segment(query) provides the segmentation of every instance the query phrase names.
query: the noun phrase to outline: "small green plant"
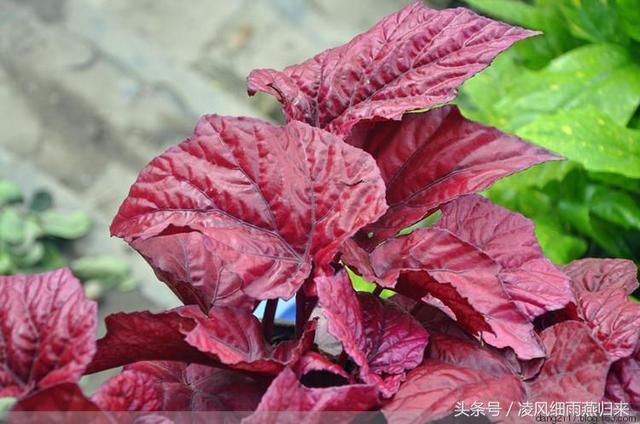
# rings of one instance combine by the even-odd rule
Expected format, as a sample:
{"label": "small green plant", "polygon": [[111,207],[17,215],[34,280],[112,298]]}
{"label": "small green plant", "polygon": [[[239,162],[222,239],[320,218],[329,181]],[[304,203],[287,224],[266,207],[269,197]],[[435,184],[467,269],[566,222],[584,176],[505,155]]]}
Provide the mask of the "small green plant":
{"label": "small green plant", "polygon": [[30,199],[26,199],[18,185],[6,179],[0,179],[0,275],[8,275],[27,273],[42,272],[66,266],[70,266],[77,277],[84,282],[86,294],[92,298],[100,298],[106,289],[131,290],[135,285],[135,281],[130,276],[129,266],[121,259],[110,256],[84,257],[70,260],[71,243],[88,234],[92,226],[91,218],[83,211],[64,212],[54,209],[52,196],[47,191],[38,191]]}
{"label": "small green plant", "polygon": [[501,181],[486,193],[495,202],[522,213],[535,221],[537,235],[547,256],[558,263],[565,263],[582,256],[613,256],[630,258],[638,262],[640,249],[640,138],[638,106],[640,102],[640,10],[636,0],[593,0],[571,1],[537,0],[527,3],[516,0],[467,0],[468,4],[482,12],[532,29],[543,31],[545,35],[523,41],[497,60],[489,70],[468,81],[463,88],[461,106],[466,116],[515,134],[567,157],[570,161],[547,163]]}

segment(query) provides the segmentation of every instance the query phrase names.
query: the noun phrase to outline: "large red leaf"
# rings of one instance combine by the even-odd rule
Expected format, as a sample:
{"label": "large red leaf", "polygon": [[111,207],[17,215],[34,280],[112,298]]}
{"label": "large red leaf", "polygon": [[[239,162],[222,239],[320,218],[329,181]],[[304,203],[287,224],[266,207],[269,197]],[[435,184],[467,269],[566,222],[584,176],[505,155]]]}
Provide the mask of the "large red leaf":
{"label": "large red leaf", "polygon": [[[281,127],[257,119],[224,117],[209,115],[201,119],[192,137],[153,160],[140,174],[114,220],[111,229],[113,234],[124,238],[144,253],[151,264],[160,268],[158,274],[171,284],[195,284],[193,295],[199,297],[201,305],[210,305],[214,300],[210,293],[230,293],[239,285],[245,294],[257,299],[291,297],[310,273],[312,262],[322,266],[332,259],[338,246],[364,225],[377,219],[385,210],[384,185],[374,160],[366,153],[345,143],[328,132],[297,122]],[[203,243],[189,243],[190,254],[168,258],[185,245],[184,233],[199,232]],[[187,269],[195,263],[203,263],[207,257],[206,271],[209,276],[205,282],[200,272],[194,274],[180,271],[180,267]],[[169,237],[182,237],[182,241],[168,242]],[[167,253],[163,250],[167,242],[171,248]]]}
{"label": "large red leaf", "polygon": [[96,317],[96,303],[86,299],[82,287],[66,267],[55,271],[33,275],[0,276],[0,396],[21,396],[35,390],[62,383],[76,383],[83,374],[95,351]]}
{"label": "large red leaf", "polygon": [[627,293],[631,293],[638,288],[638,271],[636,266],[633,261],[622,259],[611,259],[588,258],[574,261],[562,268],[565,273],[570,276],[573,284],[574,291],[578,292],[585,291],[595,292],[603,289],[614,288],[624,289]]}
{"label": "large red leaf", "polygon": [[268,379],[258,375],[250,376],[233,371],[195,364],[188,365],[180,362],[140,362],[127,367],[121,376],[126,374],[133,391],[142,384],[145,388],[151,386],[161,401],[157,410],[168,411],[253,411],[257,406],[269,383]]}
{"label": "large red leaf", "polygon": [[458,339],[444,336],[432,336],[428,357],[421,366],[408,373],[407,380],[393,399],[383,407],[383,411],[391,422],[413,422],[418,423],[429,422],[443,418],[453,413],[457,403],[463,402],[467,409],[475,402],[481,402],[486,407],[491,402],[498,402],[504,412],[512,403],[516,404],[526,398],[526,392],[519,378],[506,365],[503,359],[473,343],[466,342]]}
{"label": "large red leaf", "polygon": [[442,418],[454,413],[456,403],[463,401],[467,412],[474,402],[481,402],[485,409],[490,402],[498,402],[500,411],[494,415],[487,413],[488,418],[499,420],[509,417],[514,420],[518,418],[520,402],[532,405],[538,402],[549,405],[553,402],[600,402],[603,396],[609,361],[605,352],[591,336],[588,328],[580,322],[565,322],[547,329],[542,334],[542,339],[550,355],[535,377],[518,374],[511,365],[508,351],[498,351],[454,338],[438,335],[432,337],[427,358],[422,365],[410,372],[396,396],[383,407],[384,414],[392,421],[405,422],[425,422]]}
{"label": "large red leaf", "polygon": [[319,303],[327,319],[329,332],[342,342],[344,349],[360,367],[360,377],[364,382],[375,385],[385,397],[391,397],[397,390],[406,370],[414,368],[422,361],[424,350],[428,341],[428,334],[416,320],[394,304],[382,300],[368,293],[355,293],[346,272],[342,271],[338,274],[330,277],[320,277],[316,279]]}
{"label": "large red leaf", "polygon": [[627,358],[615,362],[612,366],[607,380],[606,391],[607,398],[616,402],[624,402],[629,403],[634,410],[640,412],[640,345],[638,345],[635,354]]}
{"label": "large red leaf", "polygon": [[277,374],[286,366],[294,364],[304,353],[310,349],[313,343],[316,321],[309,321],[300,339],[284,341],[273,346],[265,341],[261,325],[257,318],[247,311],[235,308],[215,308],[210,311],[208,318],[198,318],[196,327],[186,335],[186,340],[190,345],[219,359],[222,363],[237,369],[243,369],[249,371]]}
{"label": "large red leaf", "polygon": [[456,106],[446,106],[423,113],[407,114],[399,121],[364,123],[355,127],[347,142],[368,151],[376,159],[387,188],[386,195],[389,208],[382,218],[362,230],[358,238],[362,244],[371,247],[419,220],[441,205],[462,195],[484,190],[499,179],[539,163],[560,158],[541,148],[514,136],[503,133],[495,128],[464,119]]}
{"label": "large red leaf", "polygon": [[155,385],[151,378],[145,373],[139,372],[132,370],[126,370],[121,373],[113,377],[103,384],[93,396],[91,400],[104,411],[154,411],[163,410],[163,400],[162,395]]}
{"label": "large red leaf", "polygon": [[286,368],[272,382],[257,408],[255,413],[244,421],[247,424],[287,423],[310,424],[332,422],[348,422],[349,418],[353,418],[355,414],[323,414],[323,412],[340,411],[366,411],[376,407],[379,403],[376,387],[363,384],[352,384],[335,387],[319,388],[308,388],[301,383],[293,370]]}
{"label": "large red leaf", "polygon": [[139,239],[131,243],[151,265],[159,279],[167,284],[181,300],[185,304],[197,304],[205,311],[217,306],[234,306],[252,308],[255,304],[255,300],[244,294],[242,290],[242,281],[232,274],[227,273],[224,268],[221,259],[215,254],[215,250],[206,236],[197,232],[190,232],[156,237],[149,239]]}
{"label": "large red leaf", "polygon": [[87,371],[93,372],[141,361],[165,360],[193,362],[203,364],[221,364],[228,367],[257,372],[276,374],[285,367],[294,363],[312,346],[315,321],[310,322],[299,340],[285,341],[273,346],[264,339],[262,328],[258,319],[245,309],[220,307],[211,309],[206,317],[196,306],[187,306],[160,313],[140,312],[115,314],[107,317],[107,335],[98,341],[98,350],[95,358]]}
{"label": "large red leaf", "polygon": [[[369,263],[379,283],[389,287],[395,286],[405,294],[418,300],[429,294],[438,299],[455,314],[456,320],[472,334],[479,334],[487,343],[499,348],[512,347],[519,358],[524,360],[546,356],[531,323],[505,290],[499,276],[501,267],[484,252],[459,238],[449,231],[441,228],[423,228],[415,230],[409,235],[391,239],[377,247],[368,257]],[[411,293],[402,291],[403,286],[411,287]],[[395,280],[401,277],[396,286]]]}
{"label": "large red leaf", "polygon": [[499,276],[506,292],[525,315],[532,320],[545,312],[561,309],[574,299],[569,278],[561,272],[548,260],[544,256],[535,236],[534,223],[523,216],[498,206],[478,195],[466,195],[444,206],[442,210],[442,216],[435,226],[449,231],[486,254],[502,267]]}
{"label": "large red leaf", "polygon": [[630,301],[624,289],[609,288],[594,292],[580,292],[576,293],[577,301],[577,311],[578,317],[586,322],[592,330],[593,336],[607,352],[612,360],[628,357],[632,354],[640,338],[640,304]]}
{"label": "large red leaf", "polygon": [[591,336],[589,328],[585,324],[574,321],[567,321],[548,328],[542,332],[541,336],[549,355],[536,379],[524,383],[526,387],[531,402],[545,402],[550,403],[554,401],[593,402],[599,402],[603,399],[606,380],[610,362],[606,353]]}
{"label": "large red leaf", "polygon": [[417,2],[385,18],[365,33],[358,36],[345,45],[326,51],[303,63],[285,68],[283,72],[267,69],[254,70],[248,77],[249,95],[261,91],[275,95],[283,105],[287,119],[303,121],[345,137],[359,120],[399,119],[405,111],[446,103],[455,97],[459,86],[466,80],[489,65],[495,56],[519,40],[532,36],[537,33],[481,17],[464,8],[439,11],[429,9]]}
{"label": "large red leaf", "polygon": [[[197,316],[200,311],[195,306],[188,306],[160,313],[143,312],[118,313],[107,316],[105,320],[107,333],[103,338],[97,341],[97,352],[87,370],[88,374],[144,360],[165,360],[184,361],[200,363],[210,363],[214,359],[185,342],[186,334],[193,330],[197,324],[191,316]],[[190,310],[191,314],[187,315]]]}
{"label": "large red leaf", "polygon": [[[78,385],[74,383],[67,382],[50,386],[42,390],[37,391],[21,399],[13,406],[12,411],[17,412],[51,412],[55,411],[64,412],[68,411],[97,412],[101,409],[90,400],[86,398]],[[76,415],[76,420],[69,420],[71,416],[52,414],[47,417],[47,423],[62,422],[60,423],[79,422]],[[36,418],[42,419],[44,416],[31,416],[31,421],[21,421],[30,415],[23,416],[22,414],[17,416],[15,422],[32,422]],[[91,417],[105,419],[97,422],[107,422],[104,416],[98,415],[94,415]]]}

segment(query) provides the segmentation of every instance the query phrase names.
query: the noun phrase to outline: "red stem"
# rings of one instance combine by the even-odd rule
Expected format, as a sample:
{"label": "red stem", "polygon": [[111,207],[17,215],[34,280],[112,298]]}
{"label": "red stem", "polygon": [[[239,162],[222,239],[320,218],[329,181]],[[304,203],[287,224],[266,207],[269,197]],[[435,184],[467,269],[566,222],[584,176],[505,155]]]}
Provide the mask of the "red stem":
{"label": "red stem", "polygon": [[296,319],[295,330],[296,338],[300,338],[303,332],[304,327],[307,319],[306,306],[306,296],[304,292],[304,287],[301,287],[296,294]]}
{"label": "red stem", "polygon": [[411,310],[410,313],[414,318],[419,314],[425,304],[423,302],[419,301],[418,301]]}
{"label": "red stem", "polygon": [[374,288],[373,294],[374,296],[379,297],[381,294],[383,290],[384,289],[380,286],[376,285],[375,290]]}
{"label": "red stem", "polygon": [[277,308],[278,299],[268,299],[263,316],[262,322],[263,328],[263,332],[264,336],[267,341],[271,341],[273,334],[274,324],[274,320]]}

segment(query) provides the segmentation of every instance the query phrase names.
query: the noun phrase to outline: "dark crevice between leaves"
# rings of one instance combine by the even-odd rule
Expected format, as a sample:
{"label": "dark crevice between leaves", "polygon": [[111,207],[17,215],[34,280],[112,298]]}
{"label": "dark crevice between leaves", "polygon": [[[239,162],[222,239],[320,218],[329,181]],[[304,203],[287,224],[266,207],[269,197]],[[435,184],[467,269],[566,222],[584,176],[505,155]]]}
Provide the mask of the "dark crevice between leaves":
{"label": "dark crevice between leaves", "polygon": [[343,386],[349,384],[349,381],[343,377],[327,371],[317,370],[308,372],[301,377],[300,381],[305,387],[310,388],[323,388]]}

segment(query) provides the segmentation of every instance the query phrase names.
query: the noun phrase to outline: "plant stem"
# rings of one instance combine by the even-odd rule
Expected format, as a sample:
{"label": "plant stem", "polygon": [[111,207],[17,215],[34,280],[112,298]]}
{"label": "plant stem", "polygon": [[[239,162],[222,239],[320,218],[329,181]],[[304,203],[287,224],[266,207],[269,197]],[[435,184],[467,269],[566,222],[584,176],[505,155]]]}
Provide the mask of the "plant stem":
{"label": "plant stem", "polygon": [[348,355],[344,349],[343,349],[338,359],[338,363],[343,369],[348,359]]}
{"label": "plant stem", "polygon": [[376,285],[374,290],[373,293],[374,296],[379,297],[383,290],[382,286]]}
{"label": "plant stem", "polygon": [[301,287],[296,294],[296,319],[295,330],[296,338],[300,338],[303,332],[304,326],[306,322],[307,317],[306,308],[306,296],[304,292],[304,287]]}
{"label": "plant stem", "polygon": [[425,304],[421,301],[418,301],[415,306],[411,309],[410,314],[415,318],[420,312]]}
{"label": "plant stem", "polygon": [[263,333],[266,340],[270,341],[273,335],[274,322],[275,314],[277,309],[278,299],[268,299],[263,316],[262,322],[263,328]]}

